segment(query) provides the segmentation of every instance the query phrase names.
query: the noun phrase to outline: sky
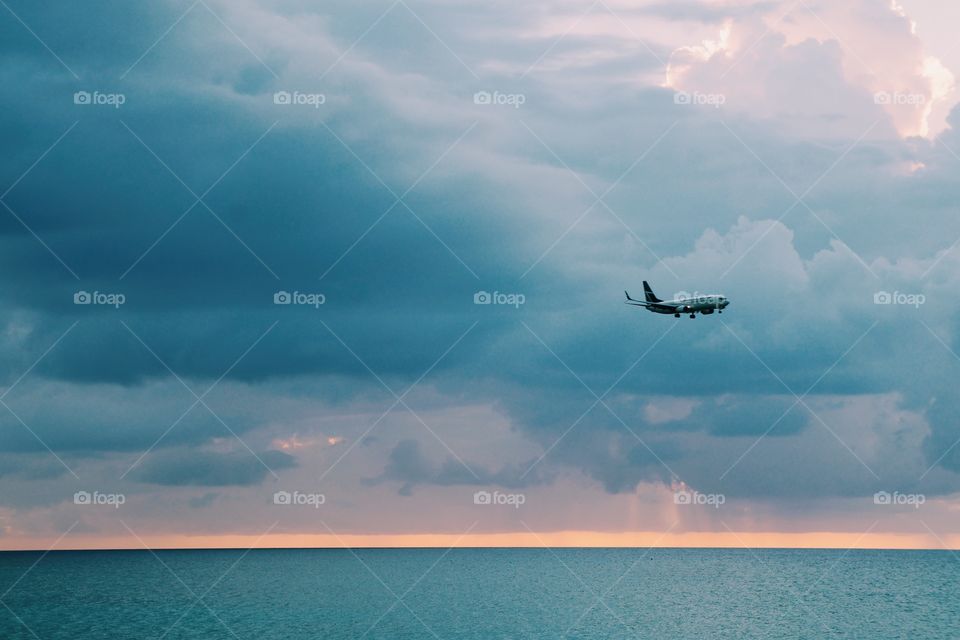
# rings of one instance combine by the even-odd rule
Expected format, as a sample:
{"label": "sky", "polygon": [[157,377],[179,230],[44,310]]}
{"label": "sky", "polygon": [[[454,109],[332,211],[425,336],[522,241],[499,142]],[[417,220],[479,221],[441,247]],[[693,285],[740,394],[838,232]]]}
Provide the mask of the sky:
{"label": "sky", "polygon": [[[959,300],[960,182],[958,5],[934,0],[641,1],[545,2],[173,0],[150,3],[1,1],[0,34],[0,549],[250,546],[661,546],[960,547]],[[677,319],[622,304],[624,289],[638,297],[646,279],[660,297],[721,292],[732,301],[723,314]]]}

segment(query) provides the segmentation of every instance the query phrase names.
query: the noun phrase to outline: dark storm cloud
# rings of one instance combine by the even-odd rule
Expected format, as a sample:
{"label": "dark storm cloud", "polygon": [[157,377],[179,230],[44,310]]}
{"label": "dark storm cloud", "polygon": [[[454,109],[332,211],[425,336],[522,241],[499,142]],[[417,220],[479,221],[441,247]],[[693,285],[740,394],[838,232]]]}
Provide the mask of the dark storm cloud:
{"label": "dark storm cloud", "polygon": [[400,483],[399,494],[409,496],[417,485],[456,486],[460,485],[479,486],[498,486],[508,488],[519,488],[541,484],[545,481],[544,475],[538,470],[534,473],[524,474],[533,465],[534,459],[517,465],[506,465],[496,471],[491,471],[470,463],[449,457],[438,465],[423,453],[419,441],[409,439],[398,442],[390,452],[388,462],[382,474],[375,478],[368,479],[366,483],[372,485],[387,481]]}
{"label": "dark storm cloud", "polygon": [[51,456],[43,455],[32,455],[0,454],[0,478],[10,475],[16,475],[27,480],[37,480],[61,477],[69,471]]}

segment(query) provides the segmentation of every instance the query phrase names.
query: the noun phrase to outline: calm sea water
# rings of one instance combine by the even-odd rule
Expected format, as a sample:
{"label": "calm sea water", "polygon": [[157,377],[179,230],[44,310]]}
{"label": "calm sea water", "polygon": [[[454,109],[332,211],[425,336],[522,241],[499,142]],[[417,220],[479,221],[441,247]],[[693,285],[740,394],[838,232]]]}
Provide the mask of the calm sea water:
{"label": "calm sea water", "polygon": [[0,553],[0,629],[0,639],[223,638],[292,640],[330,638],[408,639],[619,638],[960,638],[960,562],[948,552],[910,551],[595,549],[537,550],[421,549],[409,550],[277,550],[156,551],[54,552],[44,556],[30,552]]}

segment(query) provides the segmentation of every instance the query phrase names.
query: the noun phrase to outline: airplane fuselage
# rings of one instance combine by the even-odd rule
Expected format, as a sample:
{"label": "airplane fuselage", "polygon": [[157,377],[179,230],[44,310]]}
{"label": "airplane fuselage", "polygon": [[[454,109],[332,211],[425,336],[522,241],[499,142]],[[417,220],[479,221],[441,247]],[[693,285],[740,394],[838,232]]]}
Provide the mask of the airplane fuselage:
{"label": "airplane fuselage", "polygon": [[657,303],[652,303],[646,308],[651,312],[667,314],[690,313],[710,314],[716,311],[721,311],[729,305],[729,301],[724,296],[716,294],[710,294],[688,298],[678,298]]}

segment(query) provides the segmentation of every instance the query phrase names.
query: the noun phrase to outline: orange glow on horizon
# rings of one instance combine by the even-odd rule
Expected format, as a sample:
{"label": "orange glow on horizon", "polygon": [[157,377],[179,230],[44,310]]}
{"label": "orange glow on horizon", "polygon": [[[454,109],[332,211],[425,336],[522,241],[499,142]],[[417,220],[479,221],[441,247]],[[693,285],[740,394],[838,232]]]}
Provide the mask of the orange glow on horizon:
{"label": "orange glow on horizon", "polygon": [[944,543],[951,549],[960,549],[960,535],[943,537],[942,541],[925,534],[826,532],[791,533],[771,532],[693,532],[665,534],[658,532],[612,532],[562,531],[541,533],[517,532],[461,535],[436,533],[410,534],[270,534],[265,536],[240,534],[226,535],[141,535],[140,539],[129,536],[68,536],[61,539],[13,538],[1,539],[0,548],[5,551],[20,550],[75,550],[142,549],[145,545],[153,549],[270,548],[518,548],[566,547],[572,548],[607,547],[630,548],[733,548],[944,549]]}

